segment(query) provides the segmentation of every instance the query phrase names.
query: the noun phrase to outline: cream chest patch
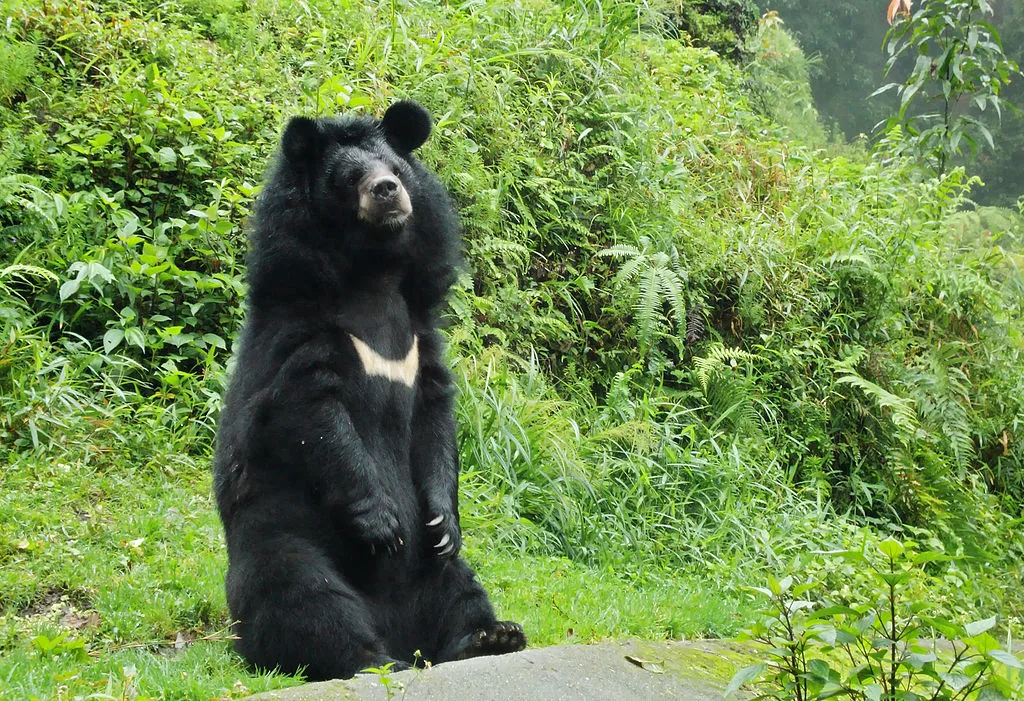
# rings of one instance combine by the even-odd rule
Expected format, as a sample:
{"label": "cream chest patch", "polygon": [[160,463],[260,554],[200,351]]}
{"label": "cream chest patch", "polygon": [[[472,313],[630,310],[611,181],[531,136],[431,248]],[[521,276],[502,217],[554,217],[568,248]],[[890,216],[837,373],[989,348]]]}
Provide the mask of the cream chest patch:
{"label": "cream chest patch", "polygon": [[412,345],[405,358],[394,360],[386,359],[354,335],[349,334],[366,374],[370,376],[379,376],[395,382],[399,382],[411,388],[414,386],[419,367],[418,337],[414,335]]}

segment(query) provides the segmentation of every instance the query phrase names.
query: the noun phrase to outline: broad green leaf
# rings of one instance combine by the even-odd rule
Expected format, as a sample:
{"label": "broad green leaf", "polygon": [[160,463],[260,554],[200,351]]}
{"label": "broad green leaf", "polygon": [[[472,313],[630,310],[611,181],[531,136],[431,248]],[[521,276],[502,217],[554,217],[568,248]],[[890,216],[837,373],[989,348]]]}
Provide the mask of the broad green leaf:
{"label": "broad green leaf", "polygon": [[970,637],[963,641],[982,654],[986,654],[991,651],[1002,649],[999,643],[989,632],[984,632],[980,634]]}
{"label": "broad green leaf", "polygon": [[812,659],[807,662],[808,672],[823,682],[838,676],[826,661],[821,659]]}
{"label": "broad green leaf", "polygon": [[910,580],[911,576],[909,572],[898,572],[900,571],[892,573],[886,572],[880,572],[875,575],[889,586],[897,586],[905,583]]}
{"label": "broad green leaf", "polygon": [[201,126],[206,120],[199,113],[185,109],[182,114],[183,116],[188,122],[191,127]]}
{"label": "broad green leaf", "polygon": [[854,623],[854,630],[861,634],[865,633],[866,631],[870,629],[876,619],[877,615],[875,611],[869,611]]}
{"label": "broad green leaf", "polygon": [[817,582],[811,582],[798,585],[794,587],[792,592],[793,596],[798,597],[815,588],[821,585]]}
{"label": "broad green leaf", "polygon": [[974,637],[986,632],[993,628],[996,624],[997,620],[996,616],[992,616],[992,617],[967,624],[963,629],[968,637]]}
{"label": "broad green leaf", "polygon": [[1017,669],[1024,669],[1024,666],[1018,658],[1009,652],[999,649],[1001,650],[991,650],[986,653],[989,657],[1009,667]]}
{"label": "broad green leaf", "polygon": [[725,690],[724,695],[727,697],[736,692],[740,687],[749,682],[758,678],[766,671],[767,667],[766,663],[759,663],[742,668],[735,674]]}
{"label": "broad green leaf", "polygon": [[952,556],[931,550],[915,553],[910,559],[915,564],[921,564],[931,562],[948,562],[953,560]]}
{"label": "broad green leaf", "polygon": [[166,165],[175,164],[177,157],[173,149],[169,147],[164,147],[154,153],[154,158],[160,163]]}
{"label": "broad green leaf", "polygon": [[837,629],[833,626],[815,626],[813,629],[813,635],[827,645],[832,646],[836,644],[838,633]]}
{"label": "broad green leaf", "polygon": [[61,302],[65,301],[72,296],[77,293],[82,281],[81,278],[75,278],[64,282],[59,289],[59,297]]}
{"label": "broad green leaf", "polygon": [[225,340],[221,337],[215,334],[211,333],[207,333],[202,336],[203,340],[207,343],[221,349],[226,349],[226,344]]}
{"label": "broad green leaf", "polygon": [[947,686],[954,691],[959,691],[965,688],[972,681],[972,677],[964,674],[954,673],[938,672],[937,676],[948,685]]}
{"label": "broad green leaf", "polygon": [[925,653],[912,653],[906,657],[906,662],[916,670],[921,670],[926,664],[934,662],[938,659],[935,654],[931,652]]}
{"label": "broad green leaf", "polygon": [[156,276],[166,271],[170,267],[170,263],[165,262],[157,265],[148,265],[145,269],[145,274],[151,276]]}
{"label": "broad green leaf", "polygon": [[138,327],[131,327],[125,330],[125,338],[127,342],[138,347],[144,351],[146,347],[146,340],[143,331]]}
{"label": "broad green leaf", "polygon": [[348,107],[352,109],[365,106],[372,104],[372,99],[366,94],[356,92],[351,95],[348,101]]}
{"label": "broad green leaf", "polygon": [[114,138],[110,132],[101,132],[90,140],[90,144],[94,149],[98,150],[103,148]]}
{"label": "broad green leaf", "polygon": [[878,549],[884,556],[893,561],[897,560],[904,552],[904,546],[899,542],[890,536],[879,544]]}
{"label": "broad green leaf", "polygon": [[104,334],[103,339],[104,352],[109,354],[111,352],[121,343],[125,336],[125,332],[119,328],[111,328]]}
{"label": "broad green leaf", "polygon": [[166,343],[179,347],[186,344],[190,344],[195,341],[196,335],[194,334],[187,333],[185,334],[174,334],[166,337]]}
{"label": "broad green leaf", "polygon": [[980,132],[985,139],[991,149],[995,149],[994,141],[991,133],[988,128],[981,124],[977,124],[978,128]]}
{"label": "broad green leaf", "polygon": [[813,620],[831,617],[841,615],[848,615],[861,616],[862,612],[848,606],[840,605],[834,605],[832,606],[824,607],[817,610],[808,616],[808,620]]}

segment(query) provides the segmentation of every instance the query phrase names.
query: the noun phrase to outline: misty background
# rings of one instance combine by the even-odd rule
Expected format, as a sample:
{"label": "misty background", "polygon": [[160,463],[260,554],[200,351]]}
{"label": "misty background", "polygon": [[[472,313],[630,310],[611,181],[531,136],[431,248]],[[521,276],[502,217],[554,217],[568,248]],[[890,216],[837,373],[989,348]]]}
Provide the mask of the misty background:
{"label": "misty background", "polygon": [[[847,0],[843,2],[822,2],[818,0],[755,0],[757,15],[774,10],[802,50],[806,59],[814,103],[828,137],[854,141],[861,134],[876,138],[878,124],[897,112],[898,102],[892,91],[869,99],[872,93],[885,83],[902,80],[908,73],[897,66],[887,80],[883,75],[885,59],[884,40],[888,25],[885,18],[887,3],[883,0]],[[970,174],[980,176],[986,186],[972,190],[972,199],[979,204],[1015,207],[1024,190],[1024,166],[1019,162],[1024,153],[1024,115],[1018,110],[1004,109],[1001,120],[989,110],[983,117],[992,133],[995,144],[994,151],[985,145],[973,156],[968,152],[961,161]],[[994,14],[990,21],[999,32],[1005,54],[1019,65],[1024,65],[1024,0],[991,0]],[[1024,78],[1017,77],[1000,96],[1018,108],[1024,107]],[[744,0],[717,0],[723,4],[736,5],[746,4]]]}

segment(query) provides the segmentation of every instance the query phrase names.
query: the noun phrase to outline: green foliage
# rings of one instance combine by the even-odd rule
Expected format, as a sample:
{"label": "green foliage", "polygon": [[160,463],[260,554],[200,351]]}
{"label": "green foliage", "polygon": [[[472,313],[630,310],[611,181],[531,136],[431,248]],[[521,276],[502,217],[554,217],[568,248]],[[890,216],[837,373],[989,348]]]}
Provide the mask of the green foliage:
{"label": "green foliage", "polygon": [[376,675],[377,680],[383,688],[385,693],[385,698],[389,700],[394,698],[398,694],[404,692],[405,686],[402,682],[391,676],[393,663],[388,663],[380,667],[371,667],[363,670],[363,672]]}
{"label": "green foliage", "polygon": [[[1018,657],[1003,648],[991,633],[998,620],[993,617],[964,624],[920,598],[927,568],[946,568],[952,558],[909,541],[901,542],[890,537],[870,547],[837,553],[854,565],[856,580],[853,602],[829,596],[810,598],[819,585],[815,582],[796,583],[793,577],[769,578],[767,588],[752,589],[768,599],[755,624],[740,637],[760,643],[767,661],[738,670],[726,692],[727,697],[745,684],[755,683],[763,690],[757,698],[795,699],[799,701],[842,697],[875,701],[905,699],[1012,699],[1024,692],[1024,666]],[[1006,629],[1006,640],[1012,645],[1012,629]]]}
{"label": "green foliage", "polygon": [[898,109],[898,100],[892,95],[884,95],[872,100],[866,99],[882,82],[885,59],[880,50],[888,27],[885,21],[886,3],[875,0],[849,0],[845,2],[823,3],[812,0],[757,0],[757,6],[762,13],[776,11],[784,21],[788,31],[806,55],[815,58],[810,75],[815,103],[826,126],[853,139],[860,135],[872,135],[876,125],[890,116]]}
{"label": "green foliage", "polygon": [[[777,10],[805,53],[816,58],[811,75],[815,104],[827,126],[835,126],[850,139],[874,134],[877,127],[899,111],[899,98],[893,90],[869,100],[864,99],[885,82],[883,76],[887,55],[880,51],[888,26],[885,21],[885,4],[874,0],[850,0],[840,3],[822,3],[815,0],[759,0],[760,11]],[[985,188],[974,192],[973,199],[985,203],[1012,207],[1024,189],[1018,166],[1019,155],[1024,151],[1024,114],[1014,110],[1003,110],[999,120],[992,118],[991,110],[982,116],[998,148],[981,150],[974,158],[966,154],[956,163],[965,165],[985,182]],[[991,24],[997,29],[1008,58],[1019,65],[1024,63],[1024,0],[1006,0],[992,5]],[[1024,80],[1014,80],[1000,90],[1000,100],[1017,105],[1024,104]],[[892,70],[894,75],[908,75],[914,67],[915,55],[908,51]]]}
{"label": "green foliage", "polygon": [[[1019,109],[1004,110],[997,126],[990,124],[993,129],[993,140],[1000,146],[994,151],[989,150],[980,154],[974,166],[974,170],[985,184],[985,188],[975,198],[984,204],[1014,207],[1024,192],[1024,186],[1019,165],[1020,154],[1024,152],[1024,112],[1019,108],[1024,107],[1024,80],[1016,79],[1002,89],[1000,96],[1006,103],[1014,105]],[[993,23],[998,30],[1007,56],[1020,67],[1024,65],[1024,0],[1009,0],[996,6],[997,15]]]}
{"label": "green foliage", "polygon": [[747,39],[754,31],[756,22],[755,6],[752,0],[662,0],[654,6],[666,16],[671,34],[684,37],[697,46],[707,47],[732,60],[741,61],[748,56]]}
{"label": "green foliage", "polygon": [[[652,242],[645,237],[640,237],[640,247],[629,244],[621,244],[599,251],[598,255],[625,259],[612,281],[618,295],[632,303],[633,318],[642,354],[648,352],[658,338],[672,339],[678,346],[687,326],[687,310],[684,294],[687,275],[680,262],[678,251],[673,248],[668,252],[652,251]],[[666,333],[673,326],[676,332],[673,336]]]}
{"label": "green foliage", "polygon": [[35,71],[36,48],[31,43],[23,42],[12,42],[5,39],[0,39],[0,100],[6,101],[15,98],[22,90]]}
{"label": "green foliage", "polygon": [[[1019,527],[1024,489],[1024,287],[1020,224],[1014,212],[961,212],[974,184],[959,168],[931,180],[900,158],[882,161],[851,148],[822,151],[803,83],[808,65],[778,26],[763,25],[759,56],[743,69],[666,34],[660,17],[629,3],[363,4],[28,0],[10,5],[0,35],[9,45],[35,47],[15,92],[0,100],[0,451],[7,467],[0,487],[0,671],[14,697],[135,693],[190,698],[230,697],[295,681],[246,672],[227,647],[222,548],[206,472],[229,354],[241,315],[245,220],[285,116],[354,110],[378,115],[395,97],[415,97],[433,110],[437,128],[421,155],[450,189],[463,215],[466,266],[448,309],[450,354],[458,379],[463,522],[468,552],[502,609],[527,622],[533,641],[635,636],[732,635],[747,609],[739,590],[802,553],[840,548],[861,528],[923,535],[955,554],[958,571],[916,597],[940,596],[957,614],[1021,616],[1024,549]],[[90,654],[40,654],[33,637],[56,641],[63,630]],[[840,591],[853,572],[814,564],[828,586]],[[71,617],[94,614],[100,625],[75,628]]]}
{"label": "green foliage", "polygon": [[751,59],[744,69],[749,77],[747,85],[752,104],[775,123],[785,126],[793,135],[809,144],[823,144],[826,140],[825,131],[821,125],[811,90],[810,78],[812,69],[821,59],[807,58],[785,27],[782,18],[774,11],[769,11],[759,20],[757,32],[749,39],[748,46]]}
{"label": "green foliage", "polygon": [[116,235],[88,252],[85,259],[70,263],[67,278],[57,291],[62,307],[53,317],[56,323],[70,322],[83,330],[106,326],[101,341],[106,354],[124,344],[150,356],[152,364],[173,374],[184,360],[189,366],[215,362],[215,352],[227,350],[227,340],[214,329],[236,327],[241,315],[242,273],[230,243],[237,226],[224,206],[225,195],[235,195],[234,205],[238,207],[239,193],[225,193],[227,183],[211,184],[213,202],[203,210],[188,210],[189,220],[172,218],[151,228],[130,211],[114,208],[109,219],[116,228]]}
{"label": "green foliage", "polygon": [[[1004,101],[999,95],[1014,75],[1020,75],[1019,67],[1004,54],[999,34],[987,20],[994,12],[987,0],[927,0],[907,19],[899,18],[886,36],[886,78],[906,53],[914,58],[914,64],[905,80],[885,85],[876,92],[894,90],[900,99],[899,113],[888,121],[888,129],[898,124],[904,132],[897,151],[913,154],[923,165],[942,176],[967,143],[973,155],[982,137],[992,150],[995,146],[990,129],[972,113],[984,113],[988,107],[999,117]],[[922,102],[927,106],[915,110]]]}

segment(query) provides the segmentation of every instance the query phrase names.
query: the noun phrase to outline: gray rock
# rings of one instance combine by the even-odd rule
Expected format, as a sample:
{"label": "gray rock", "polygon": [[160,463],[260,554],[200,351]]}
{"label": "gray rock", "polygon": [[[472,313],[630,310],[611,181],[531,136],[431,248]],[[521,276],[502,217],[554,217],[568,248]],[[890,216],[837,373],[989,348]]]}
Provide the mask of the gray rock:
{"label": "gray rock", "polygon": [[657,699],[681,699],[689,701],[721,700],[722,692],[735,670],[752,662],[748,651],[733,642],[704,640],[684,642],[660,642],[634,641],[536,648],[497,657],[483,657],[443,664],[423,670],[407,670],[386,676],[387,689],[379,675],[362,674],[352,680],[317,683],[251,696],[252,701],[377,701],[391,698],[407,701],[511,701],[521,699],[533,701],[645,701]]}

